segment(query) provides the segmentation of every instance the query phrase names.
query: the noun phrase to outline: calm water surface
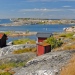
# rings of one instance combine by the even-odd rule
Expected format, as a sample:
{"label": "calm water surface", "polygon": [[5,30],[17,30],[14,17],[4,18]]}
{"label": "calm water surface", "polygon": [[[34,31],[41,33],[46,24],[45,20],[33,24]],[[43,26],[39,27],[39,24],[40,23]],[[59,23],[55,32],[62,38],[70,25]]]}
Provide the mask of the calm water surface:
{"label": "calm water surface", "polygon": [[[73,25],[60,25],[62,24],[58,25],[59,24],[51,25],[43,25],[37,24],[35,25],[29,25],[15,26],[2,26],[0,27],[0,31],[27,31],[27,30],[31,32],[51,32],[49,33],[58,32],[63,32],[63,28],[66,28],[71,26]],[[13,38],[15,37],[9,38],[8,42],[14,40],[21,38],[25,38],[36,39],[36,36],[30,36],[26,37],[17,37]]]}
{"label": "calm water surface", "polygon": [[38,24],[40,25],[37,24],[35,25],[29,25],[15,26],[2,26],[0,27],[0,31],[11,31],[9,30],[16,31],[28,31],[26,30],[37,32],[62,32],[63,30],[63,28],[69,27],[73,25],[57,25],[59,24],[51,25],[42,25]]}

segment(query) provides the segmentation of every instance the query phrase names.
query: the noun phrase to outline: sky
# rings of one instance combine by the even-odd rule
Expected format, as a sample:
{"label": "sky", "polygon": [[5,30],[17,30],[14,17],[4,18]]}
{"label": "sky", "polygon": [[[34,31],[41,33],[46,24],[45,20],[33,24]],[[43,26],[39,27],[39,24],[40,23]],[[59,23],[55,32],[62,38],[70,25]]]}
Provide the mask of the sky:
{"label": "sky", "polygon": [[0,18],[40,18],[55,19],[75,19],[75,0],[0,0]]}

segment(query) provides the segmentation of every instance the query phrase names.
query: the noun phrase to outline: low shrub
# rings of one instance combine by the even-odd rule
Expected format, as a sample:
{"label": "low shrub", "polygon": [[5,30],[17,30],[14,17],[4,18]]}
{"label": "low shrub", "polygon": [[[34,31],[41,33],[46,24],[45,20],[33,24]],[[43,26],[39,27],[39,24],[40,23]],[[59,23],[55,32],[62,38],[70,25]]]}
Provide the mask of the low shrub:
{"label": "low shrub", "polygon": [[51,38],[47,38],[46,42],[50,44],[52,49],[58,47],[60,47],[62,44],[62,42],[59,38],[58,40],[53,37],[49,37]]}

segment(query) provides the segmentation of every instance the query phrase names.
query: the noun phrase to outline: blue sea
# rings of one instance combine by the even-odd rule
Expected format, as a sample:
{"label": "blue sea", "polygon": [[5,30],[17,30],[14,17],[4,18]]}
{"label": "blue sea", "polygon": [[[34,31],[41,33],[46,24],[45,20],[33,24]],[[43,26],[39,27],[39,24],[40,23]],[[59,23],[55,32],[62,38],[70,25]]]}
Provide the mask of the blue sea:
{"label": "blue sea", "polygon": [[13,22],[9,19],[0,19],[0,24],[9,23]]}
{"label": "blue sea", "polygon": [[[31,32],[51,32],[49,33],[58,32],[63,32],[63,28],[66,28],[71,26],[73,25],[69,25],[65,24],[65,25],[60,24],[56,24],[52,25],[53,24],[49,25],[45,24],[47,25],[36,24],[32,24],[34,25],[29,25],[15,26],[0,26],[0,31],[27,31],[27,30]],[[27,37],[24,36],[22,37],[9,37],[8,41],[7,42],[11,41],[22,38],[28,38],[36,40],[36,36],[25,36]],[[7,23],[11,23],[10,19],[0,19],[0,24]]]}

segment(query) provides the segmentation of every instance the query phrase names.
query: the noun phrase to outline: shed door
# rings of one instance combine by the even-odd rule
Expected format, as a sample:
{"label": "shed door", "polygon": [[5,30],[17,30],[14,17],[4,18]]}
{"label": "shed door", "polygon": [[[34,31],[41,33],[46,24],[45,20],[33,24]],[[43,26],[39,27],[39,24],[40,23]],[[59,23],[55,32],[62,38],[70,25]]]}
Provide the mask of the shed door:
{"label": "shed door", "polygon": [[47,53],[51,51],[51,47],[49,46],[45,46],[45,51],[44,49],[45,53]]}

